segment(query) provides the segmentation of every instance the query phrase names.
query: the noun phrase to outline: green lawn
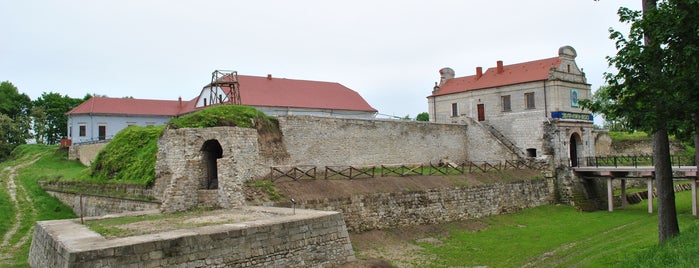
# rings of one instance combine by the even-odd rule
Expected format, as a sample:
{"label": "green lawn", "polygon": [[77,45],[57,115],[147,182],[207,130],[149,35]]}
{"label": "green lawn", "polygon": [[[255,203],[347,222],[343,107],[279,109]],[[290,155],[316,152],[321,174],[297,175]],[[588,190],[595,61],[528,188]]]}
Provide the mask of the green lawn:
{"label": "green lawn", "polygon": [[[625,210],[588,212],[579,212],[570,206],[558,205],[544,206],[513,214],[496,216],[479,220],[489,225],[488,229],[477,232],[466,232],[452,229],[451,236],[438,245],[421,244],[427,253],[435,255],[437,261],[431,267],[466,266],[515,267],[527,266],[532,267],[601,267],[618,266],[624,264],[629,256],[645,252],[651,247],[657,244],[657,214],[647,214],[647,202],[641,202]],[[681,230],[695,225],[695,220],[691,213],[691,192],[677,193],[677,206]]]}

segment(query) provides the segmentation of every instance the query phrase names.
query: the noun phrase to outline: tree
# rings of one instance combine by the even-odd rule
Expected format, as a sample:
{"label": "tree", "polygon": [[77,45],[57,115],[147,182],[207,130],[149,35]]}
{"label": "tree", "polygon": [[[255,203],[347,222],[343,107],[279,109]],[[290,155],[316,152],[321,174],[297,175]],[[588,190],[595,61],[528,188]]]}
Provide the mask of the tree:
{"label": "tree", "polygon": [[416,120],[419,121],[429,121],[429,114],[426,112],[421,112],[423,113],[419,113],[416,117]]}
{"label": "tree", "polygon": [[55,144],[59,142],[62,137],[66,135],[67,131],[67,120],[65,116],[65,113],[82,103],[85,99],[70,98],[66,95],[64,96],[58,93],[49,92],[49,93],[44,92],[41,96],[34,101],[34,114],[43,112],[44,116],[36,115],[35,119],[35,130],[37,138],[37,141],[41,141],[47,144]]}
{"label": "tree", "polygon": [[18,145],[26,143],[25,139],[29,136],[23,132],[25,132],[22,127],[21,122],[17,122],[8,116],[4,114],[0,113],[0,129],[3,129],[0,132],[0,161],[2,161],[9,156],[13,149]]}
{"label": "tree", "polygon": [[0,82],[0,113],[4,114],[13,119],[14,119],[20,116],[27,116],[31,107],[31,99],[24,93],[20,94],[17,89],[13,84],[8,81]]}
{"label": "tree", "polygon": [[611,38],[616,41],[617,55],[608,58],[609,64],[617,69],[617,74],[606,74],[605,79],[609,85],[599,96],[584,102],[583,106],[595,112],[600,112],[612,120],[623,120],[629,127],[653,133],[655,178],[658,196],[658,219],[659,241],[663,242],[679,233],[676,211],[670,158],[668,133],[680,132],[686,126],[699,104],[699,96],[694,88],[698,83],[696,71],[699,54],[697,35],[699,4],[696,0],[663,0],[658,5],[658,0],[643,0],[643,12],[619,8],[620,21],[632,24],[628,37],[617,31],[611,30]]}

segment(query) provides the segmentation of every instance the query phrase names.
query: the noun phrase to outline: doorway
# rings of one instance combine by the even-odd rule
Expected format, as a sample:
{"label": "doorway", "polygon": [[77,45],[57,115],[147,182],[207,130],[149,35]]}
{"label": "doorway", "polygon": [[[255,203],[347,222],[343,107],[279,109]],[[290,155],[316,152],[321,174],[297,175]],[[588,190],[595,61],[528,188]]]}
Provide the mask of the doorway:
{"label": "doorway", "polygon": [[581,138],[580,138],[579,134],[575,133],[574,132],[571,136],[569,146],[569,156],[571,163],[571,167],[578,167],[580,163],[579,162],[580,159],[579,154],[582,150],[579,148],[582,144]]}
{"label": "doorway", "polygon": [[99,125],[98,128],[98,140],[100,140],[101,141],[106,139],[106,126],[104,125]]}
{"label": "doorway", "polygon": [[218,180],[217,159],[222,158],[222,148],[220,144],[217,140],[213,139],[211,140],[207,140],[203,145],[201,150],[202,152],[202,160],[205,164],[206,170],[206,178],[205,189],[218,189]]}
{"label": "doorway", "polygon": [[478,121],[483,121],[485,120],[484,105],[485,104],[477,104]]}

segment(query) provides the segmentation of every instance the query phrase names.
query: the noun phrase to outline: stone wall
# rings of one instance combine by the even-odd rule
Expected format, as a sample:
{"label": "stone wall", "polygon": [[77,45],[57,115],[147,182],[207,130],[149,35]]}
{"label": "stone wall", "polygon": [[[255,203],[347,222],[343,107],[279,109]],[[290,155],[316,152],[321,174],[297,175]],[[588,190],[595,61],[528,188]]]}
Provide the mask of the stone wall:
{"label": "stone wall", "polygon": [[88,166],[94,161],[99,151],[107,145],[107,142],[97,142],[99,143],[81,144],[74,144],[70,147],[68,159],[73,160],[79,160],[83,165]]}
{"label": "stone wall", "polygon": [[[70,207],[77,216],[82,215],[86,217],[93,216],[98,216],[121,213],[128,211],[143,211],[157,209],[160,207],[160,202],[110,196],[97,195],[63,191],[57,190],[45,189],[45,192],[61,201],[64,204]],[[81,201],[82,203],[82,212],[81,209]]]}
{"label": "stone wall", "polygon": [[517,157],[480,126],[467,124],[457,125],[395,120],[376,120],[348,119],[302,116],[279,116],[281,135],[278,142],[267,133],[259,136],[256,130],[233,127],[222,127],[166,130],[159,140],[154,195],[163,202],[162,211],[180,211],[199,206],[197,190],[201,188],[207,178],[202,151],[205,142],[214,141],[220,145],[223,154],[216,162],[218,173],[218,205],[225,208],[243,205],[244,199],[241,189],[245,181],[269,174],[271,165],[314,165],[320,167],[328,166],[371,165],[409,163],[435,163],[447,157],[451,162],[474,161],[498,161]]}
{"label": "stone wall", "polygon": [[400,226],[442,223],[467,219],[479,218],[506,213],[516,212],[523,209],[555,203],[555,187],[553,179],[541,179],[492,184],[470,187],[456,187],[423,191],[410,191],[387,193],[377,193],[332,199],[316,200],[303,200],[297,205],[309,209],[339,211],[343,213],[349,232],[356,232]]}
{"label": "stone wall", "polygon": [[430,162],[437,162],[441,159],[448,158],[456,162],[467,160],[469,151],[467,145],[468,127],[464,125],[439,124],[411,121],[385,120],[367,120],[313,117],[305,116],[279,117],[280,125],[283,135],[283,140],[290,157],[287,163],[276,163],[280,164],[328,166],[341,165],[365,165]]}
{"label": "stone wall", "polygon": [[334,267],[354,259],[351,243],[341,214],[336,212],[311,211],[298,209],[292,214],[291,209],[246,207],[247,213],[264,213],[278,215],[272,219],[216,225],[122,238],[107,239],[89,229],[75,220],[40,221],[36,223],[29,256],[29,264],[33,267]]}

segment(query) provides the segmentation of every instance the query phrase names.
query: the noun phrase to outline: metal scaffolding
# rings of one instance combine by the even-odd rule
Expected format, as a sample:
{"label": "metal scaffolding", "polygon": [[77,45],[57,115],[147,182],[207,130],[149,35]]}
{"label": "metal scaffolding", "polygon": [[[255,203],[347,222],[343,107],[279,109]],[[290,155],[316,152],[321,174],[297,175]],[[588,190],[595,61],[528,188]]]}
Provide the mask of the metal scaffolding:
{"label": "metal scaffolding", "polygon": [[226,104],[241,104],[240,87],[237,75],[237,71],[215,70],[212,74],[211,83],[208,85],[209,89],[209,105]]}

